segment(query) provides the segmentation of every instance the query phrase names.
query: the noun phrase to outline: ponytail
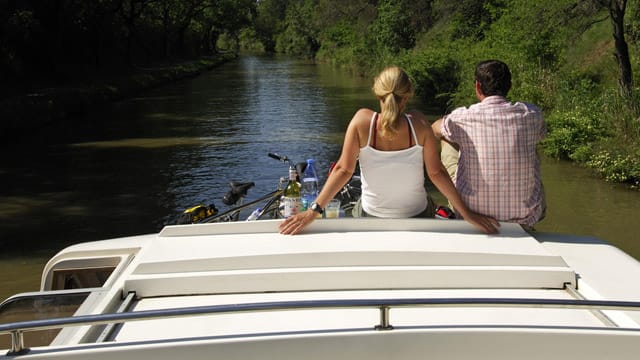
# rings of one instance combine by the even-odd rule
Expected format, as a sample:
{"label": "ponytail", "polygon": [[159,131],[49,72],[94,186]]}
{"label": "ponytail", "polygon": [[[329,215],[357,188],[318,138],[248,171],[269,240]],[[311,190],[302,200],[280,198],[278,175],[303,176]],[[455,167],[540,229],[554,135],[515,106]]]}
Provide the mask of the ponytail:
{"label": "ponytail", "polygon": [[397,128],[398,120],[404,110],[402,106],[402,100],[410,98],[413,94],[413,87],[409,77],[400,67],[388,67],[381,72],[375,80],[373,90],[376,95],[381,101],[381,111],[379,120],[381,124],[381,132],[383,136],[394,135],[397,133]]}
{"label": "ponytail", "polygon": [[381,113],[379,119],[381,126],[381,132],[383,136],[396,135],[397,123],[399,116],[401,112],[400,105],[396,96],[392,93],[388,93],[382,100],[382,106]]}

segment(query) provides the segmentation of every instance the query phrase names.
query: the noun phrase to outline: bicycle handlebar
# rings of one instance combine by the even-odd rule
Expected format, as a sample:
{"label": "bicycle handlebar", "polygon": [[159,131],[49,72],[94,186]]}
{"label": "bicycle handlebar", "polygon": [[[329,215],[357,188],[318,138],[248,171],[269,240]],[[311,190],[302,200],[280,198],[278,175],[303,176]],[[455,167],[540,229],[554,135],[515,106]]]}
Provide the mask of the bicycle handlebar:
{"label": "bicycle handlebar", "polygon": [[291,164],[290,158],[289,160],[287,156],[282,156],[276,153],[273,153],[269,152],[268,155],[270,157],[277,160],[282,162]]}
{"label": "bicycle handlebar", "polygon": [[295,168],[297,172],[298,178],[299,179],[301,178],[307,164],[306,162],[300,162],[296,164],[295,164],[286,156],[280,155],[276,153],[272,153],[270,151],[267,155],[272,158],[287,164],[291,167]]}

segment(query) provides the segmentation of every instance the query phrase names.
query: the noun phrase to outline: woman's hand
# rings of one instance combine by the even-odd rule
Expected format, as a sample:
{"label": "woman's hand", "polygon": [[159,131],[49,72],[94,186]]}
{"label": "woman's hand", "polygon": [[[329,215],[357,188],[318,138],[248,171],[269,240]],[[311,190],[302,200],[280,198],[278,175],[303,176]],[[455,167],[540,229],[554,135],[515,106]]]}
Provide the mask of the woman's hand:
{"label": "woman's hand", "polygon": [[488,234],[494,234],[498,232],[498,228],[500,227],[500,223],[495,219],[491,217],[483,215],[470,211],[464,217],[463,215],[464,220],[475,226],[485,233]]}
{"label": "woman's hand", "polygon": [[284,220],[279,226],[279,230],[281,234],[288,234],[293,235],[301,232],[304,228],[315,220],[318,213],[310,209],[290,217]]}

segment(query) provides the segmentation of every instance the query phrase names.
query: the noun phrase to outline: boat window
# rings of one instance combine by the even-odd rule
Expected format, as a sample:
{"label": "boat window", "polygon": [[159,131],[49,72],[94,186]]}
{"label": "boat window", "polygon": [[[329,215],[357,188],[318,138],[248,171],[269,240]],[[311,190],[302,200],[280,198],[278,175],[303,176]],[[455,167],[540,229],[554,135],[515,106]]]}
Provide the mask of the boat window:
{"label": "boat window", "polygon": [[[23,321],[39,320],[72,316],[90,293],[86,291],[80,292],[29,293],[16,295],[8,299],[0,305],[0,323],[4,324],[9,323]],[[61,329],[49,329],[51,330],[32,331],[24,332],[25,342],[33,346],[40,346],[50,344]],[[10,335],[0,335],[0,349],[7,349],[11,347],[11,342]]]}
{"label": "boat window", "polygon": [[121,260],[121,257],[111,257],[107,258],[90,258],[69,260],[60,262],[54,266],[47,276],[45,290],[65,290],[102,287],[107,281]]}
{"label": "boat window", "polygon": [[99,268],[65,269],[57,270],[53,270],[52,290],[61,290],[102,287],[106,281],[115,268],[116,267],[101,267]]}

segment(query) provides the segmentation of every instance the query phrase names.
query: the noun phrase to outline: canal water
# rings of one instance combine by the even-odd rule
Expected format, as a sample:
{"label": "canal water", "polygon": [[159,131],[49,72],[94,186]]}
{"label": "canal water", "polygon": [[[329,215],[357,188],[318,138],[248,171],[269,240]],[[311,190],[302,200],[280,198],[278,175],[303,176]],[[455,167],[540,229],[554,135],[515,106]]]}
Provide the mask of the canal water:
{"label": "canal water", "polygon": [[[330,164],[338,158],[345,129],[354,112],[361,107],[378,107],[371,91],[372,80],[359,78],[329,66],[274,56],[244,56],[198,77],[151,90],[132,99],[97,109],[89,116],[75,119],[73,123],[51,125],[33,133],[29,138],[3,146],[0,156],[0,266],[0,301],[13,293],[38,290],[41,270],[48,258],[67,245],[79,242],[155,232],[186,208],[202,203],[215,203],[220,210],[227,208],[220,199],[228,190],[230,181],[254,181],[256,186],[249,191],[248,201],[276,188],[280,177],[287,176],[287,166],[266,156],[271,151],[287,156],[297,162],[314,157],[323,182]],[[640,245],[637,240],[640,232],[640,193],[601,181],[588,171],[560,161],[543,159],[543,177],[548,199],[548,217],[537,226],[537,230],[595,236],[605,239],[640,259]],[[423,108],[418,102],[409,106]],[[442,114],[430,114],[434,119]]]}

